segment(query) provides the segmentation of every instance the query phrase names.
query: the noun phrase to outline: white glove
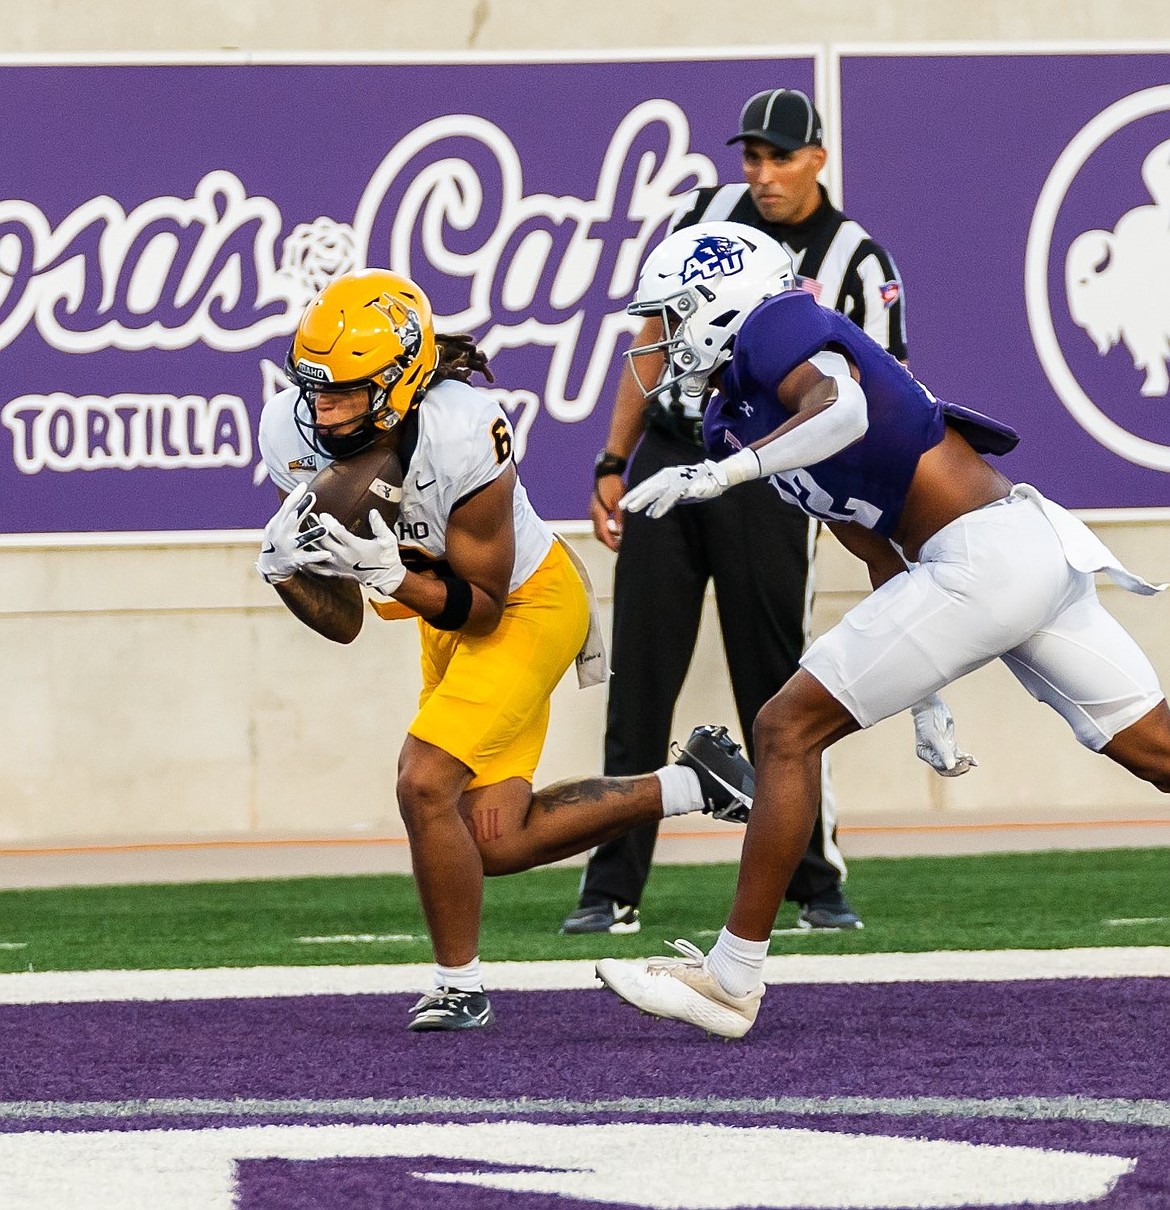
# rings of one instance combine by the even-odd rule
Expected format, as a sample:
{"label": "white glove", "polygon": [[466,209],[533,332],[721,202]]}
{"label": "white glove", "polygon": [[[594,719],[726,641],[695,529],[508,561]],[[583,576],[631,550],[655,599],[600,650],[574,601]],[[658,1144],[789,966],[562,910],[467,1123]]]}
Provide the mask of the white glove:
{"label": "white glove", "polygon": [[959,750],[955,737],[954,720],[948,707],[936,693],[911,708],[916,738],[916,753],[919,758],[929,764],[941,775],[950,777],[962,775],[979,764],[974,757]]}
{"label": "white glove", "polygon": [[323,513],[318,517],[325,534],[316,543],[325,554],[326,561],[314,567],[315,574],[352,579],[388,598],[399,588],[407,572],[401,560],[397,535],[377,510],[370,510],[369,522],[374,538],[363,539],[346,530],[331,514]]}
{"label": "white glove", "polygon": [[678,503],[711,500],[722,494],[732,485],[718,463],[708,460],[700,464],[666,467],[629,491],[619,502],[619,506],[627,511],[638,512],[645,510],[651,519],[661,517]]}
{"label": "white glove", "polygon": [[316,525],[302,532],[301,524],[315,504],[315,496],[309,492],[307,484],[302,482],[291,491],[265,527],[262,548],[255,565],[258,574],[269,584],[278,584],[291,578],[296,572],[308,569],[330,557],[324,552],[308,547],[326,532],[321,526]]}

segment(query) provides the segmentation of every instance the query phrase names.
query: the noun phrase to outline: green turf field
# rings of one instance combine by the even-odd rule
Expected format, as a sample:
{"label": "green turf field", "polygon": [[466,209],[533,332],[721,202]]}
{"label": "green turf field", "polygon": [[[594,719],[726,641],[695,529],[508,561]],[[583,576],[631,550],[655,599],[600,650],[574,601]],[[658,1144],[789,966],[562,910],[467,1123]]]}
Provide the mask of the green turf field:
{"label": "green turf field", "polygon": [[[0,971],[428,962],[430,955],[410,878],[404,876],[357,876],[191,884],[0,891]],[[850,862],[849,896],[867,923],[861,932],[774,937],[771,953],[830,953],[1170,944],[1170,848],[936,858],[858,859]],[[489,961],[632,956],[662,951],[663,940],[687,935],[708,949],[730,903],[737,867],[726,864],[655,867],[643,907],[643,932],[633,937],[559,937],[559,922],[575,903],[578,869],[548,868],[487,883],[481,958]],[[793,926],[796,908],[786,905],[777,926]],[[305,938],[359,938],[303,942]]]}

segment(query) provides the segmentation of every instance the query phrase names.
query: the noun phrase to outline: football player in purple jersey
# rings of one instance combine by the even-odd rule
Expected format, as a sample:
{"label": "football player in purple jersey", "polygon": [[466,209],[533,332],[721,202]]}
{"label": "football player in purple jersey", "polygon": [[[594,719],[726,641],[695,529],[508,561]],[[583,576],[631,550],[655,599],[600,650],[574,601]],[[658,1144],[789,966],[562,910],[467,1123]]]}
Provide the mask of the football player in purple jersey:
{"label": "football player in purple jersey", "polygon": [[1130,591],[1149,595],[1160,590],[1128,571],[1082,523],[1027,484],[1014,485],[984,457],[1009,452],[1019,439],[1010,428],[972,410],[939,400],[864,332],[799,289],[786,253],[749,227],[713,222],[671,235],[646,259],[632,312],[661,316],[667,334],[657,347],[670,371],[646,390],[698,395],[717,389],[703,416],[709,460],[696,465],[666,468],[625,495],[623,507],[657,518],[678,504],[712,499],[744,482],[768,478],[782,496],[826,523],[846,548],[866,563],[874,591],[808,648],[796,673],[762,709],[755,722],[756,784],[734,901],[726,926],[708,955],[683,940],[679,959],[598,963],[598,977],[621,996],[651,1014],[687,1021],[721,1036],[741,1037],[755,1021],[763,991],[762,968],[784,888],[808,841],[816,811],[824,752],[842,737],[909,708],[914,716],[918,754],[944,775],[966,771],[974,762],[956,745],[953,722],[938,690],[992,660],[999,658],[1032,695],[1061,713],[1079,741],[1164,791],[1170,791],[1170,715],[1157,675],[1139,646],[1098,601],[1093,575],[1100,571]]}

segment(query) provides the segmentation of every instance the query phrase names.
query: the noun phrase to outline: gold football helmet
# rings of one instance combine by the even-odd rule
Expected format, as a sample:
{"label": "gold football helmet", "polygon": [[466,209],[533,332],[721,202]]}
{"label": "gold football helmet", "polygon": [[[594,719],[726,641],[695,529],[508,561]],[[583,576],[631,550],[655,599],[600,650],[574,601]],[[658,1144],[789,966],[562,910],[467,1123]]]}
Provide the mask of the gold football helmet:
{"label": "gold football helmet", "polygon": [[356,452],[396,425],[418,399],[433,375],[438,361],[432,309],[426,295],[413,281],[385,269],[368,269],[341,275],[325,286],[304,311],[297,327],[286,364],[286,373],[301,393],[296,406],[297,424],[316,448],[328,435],[316,424],[315,399],[319,393],[365,387],[369,395],[369,410],[357,417],[358,427],[349,437],[332,440],[324,451],[334,457]]}

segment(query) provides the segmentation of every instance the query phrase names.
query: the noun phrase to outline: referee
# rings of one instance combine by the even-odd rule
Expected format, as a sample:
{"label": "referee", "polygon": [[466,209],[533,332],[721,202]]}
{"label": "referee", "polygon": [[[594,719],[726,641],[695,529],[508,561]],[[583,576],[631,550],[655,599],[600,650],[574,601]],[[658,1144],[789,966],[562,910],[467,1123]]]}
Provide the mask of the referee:
{"label": "referee", "polygon": [[[816,524],[761,480],[710,502],[677,509],[652,522],[643,514],[623,515],[617,503],[627,490],[664,467],[702,461],[701,412],[646,402],[627,365],[622,374],[605,447],[597,457],[591,513],[596,537],[617,552],[614,584],[612,658],[604,752],[606,776],[638,775],[659,767],[666,757],[674,709],[694,651],[707,583],[713,580],[724,648],[742,733],[752,756],[752,722],[761,707],[796,670],[809,630]],[[727,142],[741,145],[744,182],[698,190],[684,201],[671,230],[714,219],[740,222],[766,233],[786,247],[805,288],[851,319],[903,363],[907,358],[902,287],[894,262],[863,228],[834,207],[817,178],[826,161],[821,120],[809,97],[797,90],[775,89],[752,96],[741,111],[739,131]],[[594,851],[584,871],[577,908],[563,921],[562,933],[635,932],[657,835],[657,823],[636,829]],[[827,779],[818,824],[785,898],[800,905],[798,925],[812,929],[861,928],[862,922],[840,889],[847,868],[836,842],[836,813]],[[650,318],[635,343],[643,346],[662,338],[660,321]]]}

